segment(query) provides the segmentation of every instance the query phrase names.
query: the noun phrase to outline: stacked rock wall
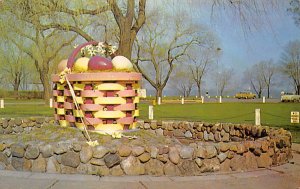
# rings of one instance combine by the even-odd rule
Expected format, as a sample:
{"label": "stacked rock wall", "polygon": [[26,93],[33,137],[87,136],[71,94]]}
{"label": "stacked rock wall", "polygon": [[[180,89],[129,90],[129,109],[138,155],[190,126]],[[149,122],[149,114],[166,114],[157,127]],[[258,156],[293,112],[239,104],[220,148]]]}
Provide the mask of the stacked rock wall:
{"label": "stacked rock wall", "polygon": [[139,121],[138,123],[140,129],[148,130],[153,133],[160,135],[185,139],[189,139],[192,141],[196,140],[199,141],[226,142],[233,141],[252,140],[263,137],[267,136],[270,131],[270,128],[266,126],[258,126],[242,124],[220,123],[205,123],[199,122],[177,121],[158,121],[154,120],[152,121]]}
{"label": "stacked rock wall", "polygon": [[[27,132],[27,133],[33,130],[33,129],[40,128],[44,125],[54,124],[54,119],[52,118],[34,117],[30,117],[32,118],[0,118],[0,134],[16,134],[20,133]],[[1,140],[0,142],[1,144]]]}
{"label": "stacked rock wall", "polygon": [[[291,157],[291,133],[282,129],[275,130],[268,127],[263,127],[235,124],[218,124],[186,122],[163,122],[155,121],[149,122],[139,121],[138,125],[147,132],[158,135],[164,135],[172,141],[165,144],[155,144],[151,145],[139,142],[124,142],[123,139],[111,139],[111,142],[94,147],[88,146],[85,142],[76,140],[59,141],[49,143],[45,142],[33,141],[22,143],[3,137],[0,142],[0,169],[55,173],[72,173],[91,174],[104,176],[109,175],[117,176],[126,175],[168,175],[172,176],[179,175],[198,175],[204,172],[252,170],[259,168],[263,168],[282,164],[287,162]],[[52,122],[50,119],[42,120],[32,118],[24,120],[20,119],[2,119],[0,122],[0,133],[10,133],[15,134],[29,131],[33,129]]]}

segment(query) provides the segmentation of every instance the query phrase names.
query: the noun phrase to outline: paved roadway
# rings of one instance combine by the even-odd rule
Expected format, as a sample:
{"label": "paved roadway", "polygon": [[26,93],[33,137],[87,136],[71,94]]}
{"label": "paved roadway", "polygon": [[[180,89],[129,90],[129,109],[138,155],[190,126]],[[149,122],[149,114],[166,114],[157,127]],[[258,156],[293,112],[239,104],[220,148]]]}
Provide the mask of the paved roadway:
{"label": "paved roadway", "polygon": [[[263,99],[246,99],[228,98],[222,98],[222,102],[225,103],[231,102],[248,103],[262,103],[263,101]],[[205,97],[204,99],[204,103],[219,103],[219,98],[213,97],[209,98]],[[281,102],[279,98],[275,98],[269,99],[266,98],[265,101],[267,103],[277,103]],[[181,99],[176,99],[178,100],[166,100],[162,102],[166,103],[181,103]],[[152,103],[152,101],[151,100],[147,100],[147,101],[142,99],[141,102],[142,103]],[[195,103],[195,100],[186,100],[185,103]],[[200,102],[200,100],[202,99],[198,98],[198,102]]]}
{"label": "paved roadway", "polygon": [[300,189],[300,144],[293,144],[293,160],[286,164],[278,167],[274,167],[270,169],[264,169],[248,172],[240,172],[217,174],[205,174],[200,176],[182,177],[167,177],[139,176],[107,177],[100,177],[88,175],[67,175],[39,173],[8,171],[4,170],[0,171],[0,189],[97,189],[148,189],[183,189],[197,189],[201,188],[206,189],[259,189]]}
{"label": "paved roadway", "polygon": [[[222,102],[241,102],[245,103],[246,102],[257,103],[261,102],[262,104],[263,100],[261,97],[261,99],[255,98],[257,99],[245,99],[229,98],[222,98]],[[210,98],[205,97],[204,100],[204,102],[219,102],[219,98],[212,97]],[[267,99],[266,97],[265,102],[268,103],[275,103],[280,102],[280,99],[278,98],[273,98]]]}

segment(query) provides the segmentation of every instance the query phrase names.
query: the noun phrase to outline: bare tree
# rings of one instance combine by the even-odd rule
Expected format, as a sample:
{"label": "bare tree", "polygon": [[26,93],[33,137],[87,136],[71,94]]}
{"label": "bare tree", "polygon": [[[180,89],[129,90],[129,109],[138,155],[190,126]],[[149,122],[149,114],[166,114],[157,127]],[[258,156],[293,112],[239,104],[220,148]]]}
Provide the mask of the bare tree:
{"label": "bare tree", "polygon": [[201,44],[201,36],[192,25],[184,19],[183,15],[177,16],[166,19],[162,19],[159,17],[153,20],[147,20],[142,32],[138,37],[135,44],[135,48],[136,56],[134,61],[134,65],[137,70],[142,73],[144,77],[156,91],[156,98],[161,97],[164,89],[176,64],[181,64],[188,59],[186,59],[190,49],[196,47]]}
{"label": "bare tree", "polygon": [[13,89],[15,97],[18,98],[18,92],[22,83],[29,74],[29,69],[27,68],[31,66],[27,64],[31,61],[30,60],[29,57],[21,51],[12,45],[7,41],[6,40],[5,46],[0,49],[0,57],[2,61],[1,66],[0,64],[1,72],[3,77],[2,80],[11,85]]}
{"label": "bare tree", "polygon": [[267,98],[270,98],[270,90],[272,85],[274,85],[273,78],[274,80],[274,75],[276,74],[277,70],[277,68],[275,64],[274,64],[272,60],[267,60],[269,61],[261,61],[258,65],[258,69],[257,71],[261,72],[261,74],[263,78],[267,91]]}
{"label": "bare tree", "polygon": [[255,92],[257,94],[258,98],[261,98],[263,90],[265,89],[266,85],[264,77],[260,69],[260,66],[257,64],[256,64],[251,67],[251,68],[246,70],[244,76],[245,74],[245,80],[249,82],[251,86],[251,87]]}
{"label": "bare tree", "polygon": [[225,92],[230,85],[230,83],[233,77],[234,71],[233,69],[229,68],[222,68],[216,72],[214,76],[215,83],[217,88],[218,95],[223,96]]}
{"label": "bare tree", "polygon": [[[107,31],[107,26],[99,21],[99,16],[103,14],[108,14],[109,18],[113,18],[115,24],[119,30],[116,38],[119,44],[119,48],[116,54],[125,56],[131,60],[134,41],[137,35],[140,31],[146,20],[146,2],[152,2],[148,0],[125,0],[121,1],[113,0],[94,0],[88,1],[76,0],[72,1],[60,0],[49,0],[45,1],[35,0],[21,0],[17,1],[9,0],[1,1],[1,7],[11,7],[15,12],[18,19],[22,19],[38,27],[38,33],[45,34],[45,31],[51,33],[53,28],[61,30],[74,32],[83,38],[88,41],[102,39],[93,32],[98,29]],[[240,19],[241,23],[246,24],[250,22],[253,15],[257,15],[259,19],[265,13],[268,7],[275,8],[279,0],[263,1],[259,0],[247,1],[217,0],[210,0],[211,6],[214,13],[220,10],[216,11],[217,6],[221,8],[220,12],[224,8],[232,10],[235,15]],[[170,73],[172,72],[174,63],[182,59],[187,50],[193,43],[182,43],[182,39],[192,39],[188,37],[177,36],[171,43],[166,49],[168,56],[164,58],[167,66],[156,66],[156,70],[167,69],[165,77],[160,76],[154,79],[144,73],[142,74],[158,92],[159,97],[168,80]],[[206,1],[201,1],[191,0],[192,5],[203,5]],[[165,15],[162,11],[156,14],[163,20]],[[146,61],[142,58],[136,63],[141,69],[140,62]],[[141,49],[136,51],[142,56],[141,43],[138,43]],[[183,1],[176,3],[172,2],[178,6],[183,6]],[[109,44],[111,39],[105,35],[105,39]],[[145,40],[140,38],[138,41],[142,42]],[[184,33],[181,35],[189,36],[189,34]],[[257,23],[255,18],[252,23]],[[164,23],[167,26],[172,23]],[[186,18],[185,22],[189,21]],[[180,47],[177,47],[178,43]],[[157,71],[161,73],[163,71]],[[181,56],[176,56],[176,54]]]}
{"label": "bare tree", "polygon": [[40,77],[40,79],[44,89],[44,96],[45,102],[48,102],[50,95],[50,68],[54,60],[57,55],[64,47],[69,46],[78,35],[74,35],[70,37],[66,37],[64,32],[56,29],[48,30],[47,32],[43,32],[40,28],[39,23],[29,19],[24,19],[19,16],[21,10],[16,9],[16,7],[7,7],[2,14],[4,18],[0,24],[2,25],[1,35],[7,39],[33,60]]}
{"label": "bare tree", "polygon": [[[84,29],[78,25],[75,25],[68,21],[71,17],[81,21],[83,17],[85,22],[89,22],[88,25],[97,26],[92,24],[95,22],[99,22],[99,16],[108,12],[112,14],[113,19],[119,30],[118,37],[119,49],[116,54],[125,56],[130,59],[133,45],[136,36],[145,22],[146,18],[146,4],[154,4],[158,2],[151,0],[124,0],[120,1],[114,0],[94,0],[86,1],[76,0],[72,1],[60,0],[49,0],[45,1],[35,0],[19,0],[17,5],[22,7],[27,12],[23,16],[34,18],[43,24],[43,29],[56,28],[63,30],[71,31],[75,32],[88,41],[94,40],[99,38],[88,31],[89,29]],[[186,2],[173,0],[169,3],[179,7],[187,6],[185,8],[192,10],[196,7],[198,10],[209,3],[212,11],[212,15],[222,14],[226,10],[232,14],[245,29],[257,28],[257,25],[263,21],[268,21],[269,19],[265,18],[268,12],[277,8],[280,7],[280,0],[263,1],[259,0],[244,1],[238,0],[213,0],[207,1],[191,0]],[[160,11],[159,15],[163,17],[164,12]],[[103,23],[99,25],[104,30]],[[165,6],[165,1],[162,6]],[[202,12],[200,9],[199,14]],[[264,19],[261,18],[265,15]]]}
{"label": "bare tree", "polygon": [[[270,21],[270,15],[272,15],[282,8],[286,1],[278,0],[267,0],[269,1],[261,0],[249,0],[251,1],[243,0],[213,0],[205,2],[211,6],[211,17],[215,19],[220,19],[229,18],[233,20],[232,24],[236,26],[241,28],[246,36],[253,31],[257,30],[261,28],[272,28],[272,24]],[[195,4],[198,0],[192,0]]]}
{"label": "bare tree", "polygon": [[174,72],[171,77],[170,84],[170,85],[172,88],[177,90],[179,94],[180,95],[184,97],[189,97],[194,87],[194,82],[192,76],[186,68],[186,66],[180,65],[175,68]]}
{"label": "bare tree", "polygon": [[[106,25],[100,24],[99,23],[99,15],[109,12],[113,15],[113,18],[119,30],[117,38],[118,39],[119,47],[116,54],[125,56],[131,60],[131,55],[133,44],[137,34],[144,23],[146,18],[145,15],[146,0],[138,0],[138,6],[135,0],[120,1],[114,0],[100,0],[86,1],[76,0],[71,2],[67,1],[50,0],[46,1],[32,0],[20,0],[17,5],[22,11],[22,18],[33,20],[39,23],[41,30],[47,30],[52,28],[56,28],[61,30],[74,32],[81,36],[88,41],[99,39],[98,37],[92,35],[90,31],[92,26],[96,26],[108,32]],[[77,24],[71,21],[70,18],[75,19]],[[87,25],[91,27],[86,28],[82,27],[82,25]],[[96,24],[92,22],[98,20]],[[106,38],[101,40],[109,40]],[[105,41],[110,42],[112,41]]]}
{"label": "bare tree", "polygon": [[197,88],[197,92],[198,96],[201,96],[201,88],[204,76],[206,75],[210,68],[213,63],[217,60],[220,55],[221,48],[217,47],[213,47],[215,46],[215,42],[211,40],[210,39],[207,43],[200,48],[196,49],[196,52],[193,52],[192,55],[196,55],[198,56],[191,57],[190,60],[189,69],[192,75],[192,77],[195,83]]}
{"label": "bare tree", "polygon": [[299,26],[300,24],[300,2],[297,0],[290,0],[290,7],[288,9],[289,12],[291,12],[295,21],[295,24]]}
{"label": "bare tree", "polygon": [[300,41],[298,40],[294,40],[296,41],[289,42],[285,48],[283,54],[282,52],[281,65],[282,63],[281,69],[282,73],[286,75],[292,80],[295,91],[295,93],[299,95],[300,93]]}

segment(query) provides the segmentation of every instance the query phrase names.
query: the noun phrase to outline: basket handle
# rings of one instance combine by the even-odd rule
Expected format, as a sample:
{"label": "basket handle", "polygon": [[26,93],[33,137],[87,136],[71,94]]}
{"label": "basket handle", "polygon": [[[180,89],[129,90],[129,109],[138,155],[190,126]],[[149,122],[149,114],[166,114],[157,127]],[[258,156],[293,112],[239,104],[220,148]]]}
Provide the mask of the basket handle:
{"label": "basket handle", "polygon": [[90,45],[98,45],[99,42],[95,41],[89,41],[91,42],[87,42],[80,45],[74,49],[72,53],[69,57],[67,63],[67,68],[70,68],[70,70],[73,66],[75,62],[75,58],[79,52],[80,52],[83,47]]}

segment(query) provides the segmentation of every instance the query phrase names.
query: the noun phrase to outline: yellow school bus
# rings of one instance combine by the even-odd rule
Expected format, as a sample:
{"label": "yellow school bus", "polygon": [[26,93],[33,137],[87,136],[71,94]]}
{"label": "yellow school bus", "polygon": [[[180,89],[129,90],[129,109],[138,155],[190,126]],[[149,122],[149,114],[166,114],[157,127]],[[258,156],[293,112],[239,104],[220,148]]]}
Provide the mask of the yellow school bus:
{"label": "yellow school bus", "polygon": [[235,94],[235,98],[242,99],[252,99],[256,98],[256,95],[249,91],[243,91]]}

